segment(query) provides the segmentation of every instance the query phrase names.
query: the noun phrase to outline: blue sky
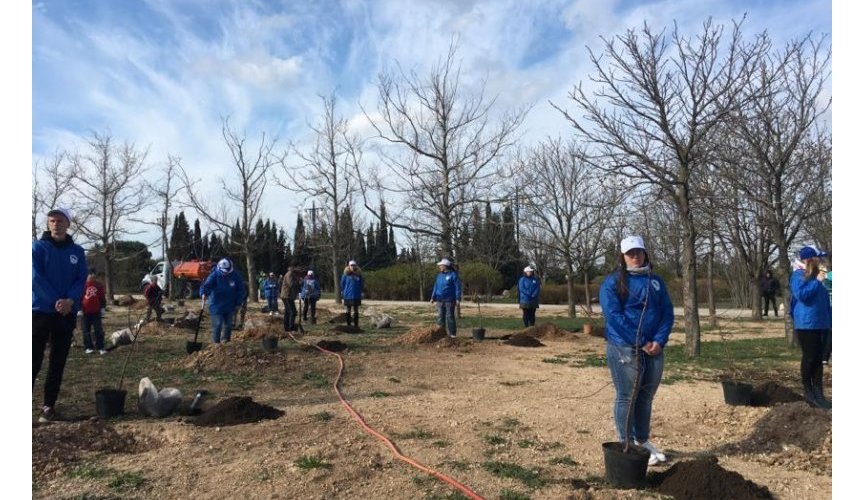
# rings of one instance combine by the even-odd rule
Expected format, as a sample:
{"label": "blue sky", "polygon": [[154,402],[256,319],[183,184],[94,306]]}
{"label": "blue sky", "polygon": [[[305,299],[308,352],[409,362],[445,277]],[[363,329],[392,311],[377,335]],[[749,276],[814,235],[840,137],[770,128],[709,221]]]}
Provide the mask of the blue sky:
{"label": "blue sky", "polygon": [[[831,3],[823,0],[734,2],[696,0],[680,1],[470,1],[448,0],[413,2],[401,0],[291,1],[222,1],[158,0],[135,1],[55,0],[32,3],[32,162],[59,149],[73,150],[90,131],[110,131],[115,139],[150,148],[149,165],[160,166],[169,154],[181,157],[185,169],[202,180],[202,189],[216,196],[218,178],[230,172],[231,161],[220,132],[220,116],[230,116],[232,126],[254,138],[261,134],[302,144],[310,138],[308,126],[321,112],[320,94],[336,93],[337,112],[349,119],[357,133],[368,136],[371,130],[360,108],[376,109],[376,76],[395,64],[424,73],[443,55],[453,37],[458,37],[463,84],[470,92],[485,79],[489,95],[498,95],[496,112],[534,104],[521,130],[524,142],[571,133],[568,125],[548,101],[567,106],[566,92],[590,74],[586,46],[598,47],[599,37],[613,35],[646,22],[657,29],[677,20],[682,30],[696,30],[709,15],[723,24],[747,14],[745,30],[751,34],[766,29],[777,44],[810,31],[831,34]],[[265,195],[265,213],[292,233],[297,211],[311,206],[311,201],[271,184]]]}

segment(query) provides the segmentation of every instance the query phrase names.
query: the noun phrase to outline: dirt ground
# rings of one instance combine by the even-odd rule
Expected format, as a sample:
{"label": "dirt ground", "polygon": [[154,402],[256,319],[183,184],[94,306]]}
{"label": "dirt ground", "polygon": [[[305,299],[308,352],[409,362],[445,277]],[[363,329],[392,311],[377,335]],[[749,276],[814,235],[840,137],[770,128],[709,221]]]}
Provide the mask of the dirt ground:
{"label": "dirt ground", "polygon": [[[800,400],[771,406],[726,406],[719,381],[681,381],[660,387],[654,402],[652,441],[667,453],[668,464],[649,468],[650,486],[642,490],[616,490],[605,482],[601,443],[615,439],[611,411],[614,393],[607,367],[584,362],[604,355],[604,339],[560,330],[535,333],[542,346],[509,345],[504,337],[515,332],[487,329],[485,341],[472,341],[469,328],[461,328],[456,342],[441,337],[414,305],[378,303],[371,308],[394,317],[401,328],[375,337],[374,342],[360,344],[355,335],[319,330],[298,338],[304,346],[283,335],[276,352],[265,352],[255,335],[238,334],[229,345],[209,346],[207,330],[202,328],[203,351],[187,356],[185,352],[153,361],[154,368],[179,368],[213,377],[249,377],[252,382],[244,393],[269,416],[250,423],[194,426],[195,417],[176,414],[165,418],[143,418],[127,402],[127,414],[118,419],[79,418],[72,421],[33,426],[33,498],[208,498],[375,499],[460,498],[452,487],[398,459],[384,443],[367,432],[342,404],[332,386],[340,369],[339,359],[314,349],[313,344],[332,347],[345,359],[341,392],[370,428],[389,437],[402,454],[458,481],[484,498],[612,499],[617,498],[697,498],[708,489],[699,484],[717,472],[736,473],[756,492],[767,490],[776,499],[832,498],[831,412],[812,409]],[[729,325],[735,336],[782,336],[781,321]],[[121,490],[100,476],[100,469],[140,478]],[[205,398],[205,414],[230,396],[216,392]],[[503,307],[494,314],[518,316],[517,307]],[[784,385],[800,393],[788,380],[795,380],[792,366]],[[186,407],[193,388],[181,387]],[[250,312],[251,319],[267,323],[263,314]],[[683,333],[674,333],[671,343],[683,342]],[[538,317],[538,326],[555,313]]]}

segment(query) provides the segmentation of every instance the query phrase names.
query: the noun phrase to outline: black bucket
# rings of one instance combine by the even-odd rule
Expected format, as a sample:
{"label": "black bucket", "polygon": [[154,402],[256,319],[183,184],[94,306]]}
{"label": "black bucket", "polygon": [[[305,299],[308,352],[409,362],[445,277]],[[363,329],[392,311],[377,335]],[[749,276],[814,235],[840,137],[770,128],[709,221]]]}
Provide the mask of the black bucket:
{"label": "black bucket", "polygon": [[109,418],[123,414],[124,410],[125,400],[127,393],[125,390],[121,390],[106,388],[96,391],[96,407],[98,416],[102,418]]}
{"label": "black bucket", "polygon": [[731,405],[750,405],[752,396],[753,386],[750,384],[728,380],[723,380],[722,384],[725,403]]}
{"label": "black bucket", "polygon": [[606,479],[613,487],[627,489],[644,487],[650,453],[643,447],[631,444],[625,454],[624,449],[624,443],[617,442],[606,442],[602,444],[604,459]]}
{"label": "black bucket", "polygon": [[472,335],[473,339],[477,341],[481,341],[484,340],[486,331],[485,328],[474,328],[472,331]]}
{"label": "black bucket", "polygon": [[278,348],[278,337],[264,337],[262,341],[265,350],[271,352],[275,352]]}
{"label": "black bucket", "polygon": [[200,342],[187,341],[186,344],[186,350],[187,354],[191,354],[195,352],[200,351],[202,348],[203,344]]}

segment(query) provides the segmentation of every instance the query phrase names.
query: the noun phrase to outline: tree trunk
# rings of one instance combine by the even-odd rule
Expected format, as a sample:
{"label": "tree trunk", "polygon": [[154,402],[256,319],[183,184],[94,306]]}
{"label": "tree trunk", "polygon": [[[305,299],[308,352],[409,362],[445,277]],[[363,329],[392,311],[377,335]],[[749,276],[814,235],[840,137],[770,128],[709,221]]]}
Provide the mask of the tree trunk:
{"label": "tree trunk", "polygon": [[707,265],[707,284],[709,319],[709,323],[712,328],[716,328],[719,324],[716,312],[716,300],[714,292],[714,248],[713,233],[710,238],[710,246]]}
{"label": "tree trunk", "polygon": [[762,321],[761,308],[761,295],[759,287],[759,276],[750,279],[750,285],[751,317],[751,319],[758,321]]}
{"label": "tree trunk", "polygon": [[775,242],[778,247],[778,280],[783,291],[784,317],[784,323],[787,345],[792,346],[799,346],[798,339],[795,333],[790,309],[791,293],[788,286],[791,274],[791,263],[788,257],[788,246],[786,243],[783,229],[778,225],[774,224],[772,228]]}
{"label": "tree trunk", "polygon": [[591,302],[590,284],[589,277],[589,273],[586,266],[586,268],[583,274],[584,278],[585,294],[585,299],[586,309],[589,313],[593,313]]}
{"label": "tree trunk", "polygon": [[253,267],[253,256],[248,244],[246,244],[244,249],[246,256],[247,274],[248,278],[247,287],[248,294],[247,299],[247,303],[250,299],[254,302],[258,303],[258,298],[257,294],[258,286],[257,281],[255,281],[255,270]]}
{"label": "tree trunk", "polygon": [[104,248],[105,277],[106,300],[110,302],[114,300],[113,277],[113,264],[109,252],[107,244]]}
{"label": "tree trunk", "polygon": [[685,334],[685,355],[689,358],[694,358],[700,356],[700,329],[698,307],[698,296],[696,278],[696,255],[695,248],[696,230],[689,204],[689,195],[686,191],[686,187],[678,188],[676,198],[681,219],[683,223],[682,232],[683,242],[682,269],[683,273],[682,284],[682,289],[684,312]]}
{"label": "tree trunk", "polygon": [[342,303],[341,299],[340,280],[341,273],[339,273],[337,255],[334,245],[331,255],[332,259],[332,271],[333,277],[334,297],[334,301],[337,305]]}

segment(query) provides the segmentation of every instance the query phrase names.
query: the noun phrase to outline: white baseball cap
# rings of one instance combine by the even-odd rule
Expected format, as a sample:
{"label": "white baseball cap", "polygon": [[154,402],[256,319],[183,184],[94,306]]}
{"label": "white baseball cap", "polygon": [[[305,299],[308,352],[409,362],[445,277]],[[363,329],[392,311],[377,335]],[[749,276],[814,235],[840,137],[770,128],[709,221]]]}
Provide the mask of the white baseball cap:
{"label": "white baseball cap", "polygon": [[226,274],[232,271],[233,267],[233,266],[230,260],[224,258],[219,261],[217,265],[219,269],[222,273],[226,273]]}
{"label": "white baseball cap", "polygon": [[645,250],[645,246],[642,238],[638,236],[628,236],[621,240],[620,246],[622,255],[633,249],[641,249]]}
{"label": "white baseball cap", "polygon": [[533,267],[529,266],[526,266],[523,270],[523,272],[527,273],[528,272],[532,272],[534,271]]}
{"label": "white baseball cap", "polygon": [[452,265],[451,261],[446,258],[442,258],[442,260],[435,265],[437,265],[441,266],[441,265],[449,267]]}
{"label": "white baseball cap", "polygon": [[60,207],[57,207],[50,210],[45,216],[50,216],[54,214],[61,214],[71,223],[72,218],[71,213],[69,209]]}
{"label": "white baseball cap", "polygon": [[311,270],[308,270],[307,273],[308,276],[313,276],[314,274],[315,273]]}
{"label": "white baseball cap", "polygon": [[355,267],[357,266],[357,262],[353,260],[350,260],[348,264],[349,266],[353,266]]}

